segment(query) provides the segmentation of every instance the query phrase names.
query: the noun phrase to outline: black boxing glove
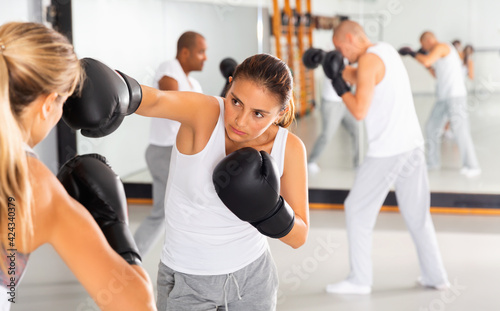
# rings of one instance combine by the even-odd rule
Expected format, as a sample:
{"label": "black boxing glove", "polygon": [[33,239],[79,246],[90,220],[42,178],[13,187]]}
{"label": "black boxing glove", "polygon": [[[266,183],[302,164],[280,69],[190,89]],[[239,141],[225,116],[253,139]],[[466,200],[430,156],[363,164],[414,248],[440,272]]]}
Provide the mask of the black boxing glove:
{"label": "black boxing glove", "polygon": [[307,69],[314,69],[318,67],[323,61],[326,52],[320,49],[314,48],[309,48],[309,49],[305,51],[302,58],[303,63]]}
{"label": "black boxing glove", "polygon": [[424,50],[422,47],[415,53],[420,54],[427,55],[428,53],[428,51]]}
{"label": "black boxing glove", "polygon": [[258,151],[249,147],[238,150],[225,157],[215,168],[212,177],[217,194],[222,201],[238,218],[251,224],[262,234],[272,238],[280,238],[286,236],[293,228],[295,221],[295,215],[293,210],[286,202],[280,194],[280,180],[278,168],[271,156],[264,151]]}
{"label": "black boxing glove", "polygon": [[345,67],[344,62],[344,58],[340,51],[335,50],[327,53],[326,54],[323,61],[323,68],[326,76],[332,81],[332,85],[338,96],[342,97],[341,96],[347,92],[350,92],[350,88],[342,76],[343,71]]}
{"label": "black boxing glove", "polygon": [[235,70],[238,64],[237,63],[234,59],[230,58],[226,58],[221,61],[219,68],[226,82],[224,87],[221,93],[221,97],[225,97],[228,89],[229,87],[229,77],[233,76]]}
{"label": "black boxing glove", "polygon": [[109,166],[105,158],[98,154],[85,154],[87,155],[77,156],[71,159],[64,164],[58,172],[57,177],[66,189],[69,195],[82,204],[90,213],[98,224],[111,247],[130,264],[134,264],[138,265],[142,262],[138,249],[128,226],[127,209],[127,205],[125,193],[123,185],[120,179]]}
{"label": "black boxing glove", "polygon": [[123,120],[125,116],[134,113],[138,108],[142,99],[142,91],[141,87],[137,81],[121,72],[113,70],[104,64],[94,59],[88,58],[80,60],[86,76],[81,89],[80,93],[75,92],[72,96],[69,97],[63,107],[63,114],[62,118],[69,127],[75,130],[81,129],[82,135],[89,137],[100,137],[108,135],[117,129]]}
{"label": "black boxing glove", "polygon": [[418,52],[413,51],[413,49],[409,47],[403,47],[398,50],[398,53],[403,56],[409,55],[413,57],[415,57],[417,53]]}

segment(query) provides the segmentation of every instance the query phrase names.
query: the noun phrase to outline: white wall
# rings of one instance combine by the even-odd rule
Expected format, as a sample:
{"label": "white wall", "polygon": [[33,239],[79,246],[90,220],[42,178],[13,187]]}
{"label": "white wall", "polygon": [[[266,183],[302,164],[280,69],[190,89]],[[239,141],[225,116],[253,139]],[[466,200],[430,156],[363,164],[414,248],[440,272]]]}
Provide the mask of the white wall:
{"label": "white wall", "polygon": [[0,0],[0,25],[10,21],[23,21],[25,22],[30,20],[29,4],[30,0]]}
{"label": "white wall", "polygon": [[[169,37],[166,41],[166,59],[171,59],[175,57],[177,40],[182,33],[187,30],[193,30],[204,35],[208,46],[207,53],[207,59],[202,72],[193,72],[192,76],[200,82],[205,93],[211,95],[219,95],[225,83],[219,68],[220,61],[226,57],[232,57],[239,63],[249,56],[258,53],[257,22],[257,11],[254,7],[238,6],[221,7],[217,5],[206,3],[178,2],[167,2],[164,8],[165,23],[164,32]],[[262,18],[267,26],[269,17]],[[268,26],[263,31],[267,34],[269,30]],[[269,43],[263,49],[269,50]]]}
{"label": "white wall", "polygon": [[[163,1],[155,0],[146,0],[142,1],[128,0],[119,1],[115,0],[102,1],[98,0],[73,0],[73,41],[78,58],[89,57],[98,59],[112,68],[118,69],[137,79],[142,84],[151,85],[155,68],[162,59],[166,51],[166,39],[164,31]],[[118,175],[123,176],[140,168],[145,168],[144,151],[147,145],[147,135],[149,128],[149,119],[134,114],[126,118],[120,127],[112,134],[102,138],[87,138],[77,134],[77,154],[98,153],[104,155]]]}

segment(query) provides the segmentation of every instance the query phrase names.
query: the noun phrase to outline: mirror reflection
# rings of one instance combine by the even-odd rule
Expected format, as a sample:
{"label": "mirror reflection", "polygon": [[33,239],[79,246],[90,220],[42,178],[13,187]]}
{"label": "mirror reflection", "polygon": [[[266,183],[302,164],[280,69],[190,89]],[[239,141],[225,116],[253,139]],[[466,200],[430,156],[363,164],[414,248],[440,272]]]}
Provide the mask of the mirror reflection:
{"label": "mirror reflection", "polygon": [[[219,64],[225,58],[230,57],[238,62],[258,52],[269,52],[269,40],[262,40],[257,34],[269,33],[269,18],[267,8],[260,10],[255,6],[231,6],[208,3],[176,2],[170,1],[129,1],[124,3],[113,1],[91,1],[75,0],[73,4],[73,25],[74,45],[80,57],[91,56],[136,78],[142,84],[158,87],[158,81],[155,77],[161,64],[176,59],[178,38],[186,31],[198,32],[205,40],[205,60],[202,68],[189,72],[189,77],[199,83],[204,93],[219,96],[226,81],[220,72]],[[151,141],[158,144],[154,137],[150,138],[151,119],[133,115],[126,118],[118,130],[111,135],[101,138],[87,138],[78,134],[77,148],[79,153],[97,152],[105,155],[125,182],[149,183],[152,179],[146,167],[145,152]],[[135,22],[129,25],[120,22],[124,17],[133,15]],[[97,17],[90,22],[86,17],[90,14]],[[115,12],[112,16],[107,13],[112,6]],[[260,15],[260,30],[255,26]]]}
{"label": "mirror reflection", "polygon": [[[73,5],[73,31],[75,48],[80,57],[93,57],[138,79],[140,83],[156,87],[155,75],[163,62],[176,59],[178,38],[186,31],[194,31],[202,35],[206,42],[206,58],[202,70],[190,72],[188,76],[198,81],[204,93],[219,96],[226,81],[218,68],[221,61],[228,57],[240,62],[250,55],[261,52],[276,53],[275,42],[271,32],[272,3],[267,1],[192,2],[170,1],[127,1],[119,5],[114,1],[92,1],[74,0]],[[481,172],[475,176],[465,174],[456,135],[448,124],[443,125],[438,144],[441,157],[441,168],[429,171],[430,186],[433,192],[483,193],[494,194],[500,193],[500,166],[495,160],[496,138],[500,133],[500,126],[496,121],[500,113],[499,101],[500,74],[496,68],[500,68],[499,40],[493,28],[486,25],[494,18],[491,7],[499,5],[490,1],[474,3],[463,1],[443,3],[440,10],[429,11],[417,3],[401,1],[375,2],[359,1],[343,2],[313,1],[313,15],[329,16],[340,14],[361,23],[372,42],[385,41],[398,49],[407,46],[416,51],[421,47],[420,36],[424,31],[432,31],[439,42],[450,43],[460,39],[463,48],[467,45],[473,46],[473,53],[469,55],[467,51],[457,50],[462,56],[467,54],[467,60],[461,59],[464,65],[463,79],[467,90],[466,111],[468,115],[471,137]],[[367,146],[363,122],[350,122],[321,99],[327,97],[329,84],[325,79],[322,68],[314,69],[316,107],[311,112],[299,118],[293,130],[304,142],[310,156],[313,151],[315,142],[323,131],[325,117],[330,123],[323,138],[323,151],[314,153],[316,169],[309,177],[310,188],[331,189],[349,189],[354,181],[356,163],[365,157]],[[150,144],[151,120],[135,115],[125,119],[121,127],[112,135],[98,139],[89,139],[78,135],[78,153],[98,152],[105,155],[125,182],[140,183],[151,183],[152,179],[146,163],[146,150]],[[429,71],[413,57],[402,56],[410,79],[415,107],[423,134],[437,99],[436,80]],[[328,51],[333,49],[332,30],[315,29],[313,33],[313,46]],[[134,15],[134,25],[121,24],[122,17]],[[439,12],[447,9],[455,11],[443,22]],[[111,15],[106,13],[111,6],[115,13]],[[425,23],[421,23],[421,15],[427,16]],[[92,23],[85,16],[93,15]],[[339,120],[325,116],[329,113]]]}

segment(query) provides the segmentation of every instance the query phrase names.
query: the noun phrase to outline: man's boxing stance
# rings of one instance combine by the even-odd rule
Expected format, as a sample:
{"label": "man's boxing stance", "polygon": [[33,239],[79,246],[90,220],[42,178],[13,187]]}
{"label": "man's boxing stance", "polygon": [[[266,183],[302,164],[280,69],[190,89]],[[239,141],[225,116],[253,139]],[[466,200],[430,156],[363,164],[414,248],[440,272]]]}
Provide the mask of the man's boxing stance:
{"label": "man's boxing stance", "polygon": [[420,38],[422,46],[418,54],[407,47],[399,50],[401,55],[409,55],[426,67],[431,69],[436,79],[437,100],[427,121],[426,128],[426,136],[428,148],[427,161],[429,169],[439,169],[441,165],[441,141],[444,127],[447,120],[449,122],[460,152],[462,163],[460,173],[472,178],[482,173],[475,151],[470,129],[467,102],[467,93],[461,61],[458,53],[454,47],[450,44],[437,41],[435,35],[431,32],[424,32]]}
{"label": "man's boxing stance", "polygon": [[[442,262],[430,213],[430,195],[423,147],[424,143],[414,107],[408,76],[400,57],[395,49],[388,44],[382,42],[375,44],[371,43],[360,25],[352,21],[344,21],[334,31],[333,42],[337,50],[326,55],[323,65],[325,73],[332,81],[333,86],[347,107],[358,120],[365,120],[369,146],[366,158],[358,169],[353,186],[345,202],[346,223],[349,243],[350,264],[351,270],[347,279],[341,282],[328,285],[326,290],[331,293],[367,294],[371,292],[372,278],[371,250],[372,246],[372,233],[378,213],[392,185],[394,185],[399,208],[414,241],[418,254],[422,276],[419,280],[421,284],[436,288],[444,288],[448,286],[447,275]],[[358,67],[344,66],[344,56],[352,63],[358,63]],[[346,81],[357,86],[356,94],[351,93]]]}

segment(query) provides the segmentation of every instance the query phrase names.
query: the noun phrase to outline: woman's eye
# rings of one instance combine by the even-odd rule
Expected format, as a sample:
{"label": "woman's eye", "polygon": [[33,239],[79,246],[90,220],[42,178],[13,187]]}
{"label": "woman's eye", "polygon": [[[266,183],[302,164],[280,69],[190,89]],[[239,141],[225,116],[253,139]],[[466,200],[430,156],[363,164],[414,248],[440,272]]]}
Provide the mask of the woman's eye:
{"label": "woman's eye", "polygon": [[232,101],[233,105],[238,106],[239,106],[239,102],[235,99],[233,97]]}
{"label": "woman's eye", "polygon": [[262,118],[264,116],[259,112],[255,112],[255,116],[259,118]]}

